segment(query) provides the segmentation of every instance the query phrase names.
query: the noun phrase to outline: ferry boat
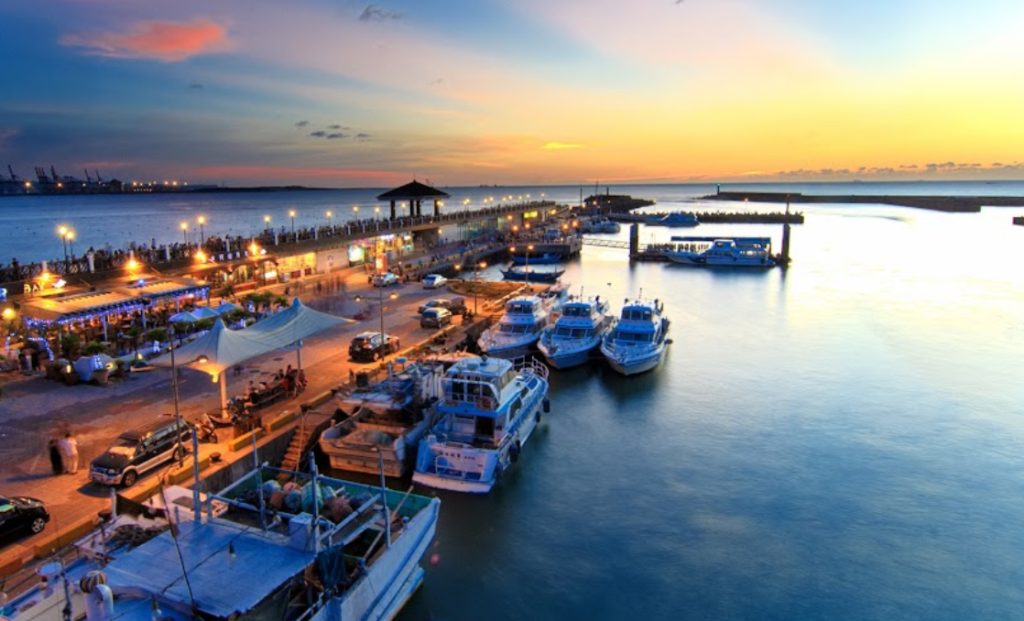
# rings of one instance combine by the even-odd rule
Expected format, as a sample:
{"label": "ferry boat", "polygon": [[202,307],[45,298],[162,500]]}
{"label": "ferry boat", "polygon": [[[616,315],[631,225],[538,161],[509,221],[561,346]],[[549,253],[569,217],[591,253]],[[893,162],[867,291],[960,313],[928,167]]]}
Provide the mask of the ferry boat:
{"label": "ferry boat", "polygon": [[515,366],[512,361],[484,356],[478,359],[468,358],[459,361],[449,369],[443,383],[444,396],[438,404],[438,420],[419,446],[413,482],[436,488],[472,493],[488,493],[519,457],[522,449],[541,418],[541,412],[548,412],[548,368],[540,361],[520,359]]}
{"label": "ferry boat", "polygon": [[541,332],[550,322],[550,312],[554,304],[536,295],[514,297],[507,302],[505,312],[496,324],[485,330],[478,340],[478,344],[482,352],[489,355],[509,359],[524,356],[534,351]]}
{"label": "ferry boat", "polygon": [[441,360],[427,360],[406,365],[406,359],[401,358],[388,365],[387,376],[380,382],[355,388],[350,394],[338,393],[339,406],[348,417],[323,431],[319,440],[320,449],[328,458],[332,469],[377,474],[382,470],[386,476],[399,477],[405,475],[413,465],[416,448],[433,421],[433,405],[440,397],[445,365]]}
{"label": "ferry boat", "polygon": [[654,369],[662,362],[667,344],[666,336],[670,320],[663,316],[664,305],[657,300],[650,302],[642,300],[631,301],[627,300],[621,312],[620,319],[604,338],[600,347],[601,352],[612,368],[623,375],[633,375]]}
{"label": "ferry boat", "polygon": [[684,237],[672,236],[672,249],[664,251],[665,257],[678,264],[701,266],[769,268],[776,264],[771,252],[771,238],[749,237],[736,238]]}
{"label": "ferry boat", "polygon": [[615,316],[609,315],[609,303],[597,296],[586,300],[571,300],[562,306],[560,315],[553,325],[544,328],[538,343],[538,349],[544,356],[549,365],[557,369],[565,369],[585,363],[590,359],[600,345],[602,338],[614,326]]}
{"label": "ferry boat", "polygon": [[[74,551],[37,569],[43,581],[3,604],[0,617],[13,621],[52,621],[87,617],[92,621],[283,619],[322,621],[341,619],[392,620],[423,580],[425,574],[419,563],[435,536],[440,500],[317,475],[314,463],[312,474],[289,472],[265,466],[254,470],[218,493],[206,495],[188,490],[163,494],[170,501],[155,518],[120,512],[99,530],[74,543]],[[282,489],[278,476],[290,479]]]}

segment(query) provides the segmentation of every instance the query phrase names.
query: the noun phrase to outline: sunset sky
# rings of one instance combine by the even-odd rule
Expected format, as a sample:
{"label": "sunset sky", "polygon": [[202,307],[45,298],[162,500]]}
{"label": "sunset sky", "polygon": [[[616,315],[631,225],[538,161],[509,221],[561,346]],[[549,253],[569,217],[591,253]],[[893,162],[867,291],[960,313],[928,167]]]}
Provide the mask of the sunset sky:
{"label": "sunset sky", "polygon": [[1024,179],[1024,1],[864,0],[855,3],[814,0],[388,0],[373,4],[330,0],[48,0],[0,3],[0,51],[3,67],[0,107],[0,173],[34,177],[33,167],[54,165],[61,174],[83,177],[83,168],[123,180],[168,180],[237,185],[297,184],[327,187],[385,187],[417,177],[439,185],[621,183],[760,180]]}

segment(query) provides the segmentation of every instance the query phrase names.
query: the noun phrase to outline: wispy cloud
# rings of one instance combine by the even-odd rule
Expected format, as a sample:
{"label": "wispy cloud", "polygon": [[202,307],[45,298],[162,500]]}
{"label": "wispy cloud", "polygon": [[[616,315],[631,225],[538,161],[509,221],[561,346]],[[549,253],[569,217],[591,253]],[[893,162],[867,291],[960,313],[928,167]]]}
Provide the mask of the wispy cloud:
{"label": "wispy cloud", "polygon": [[346,137],[348,135],[341,133],[331,133],[326,135],[327,140],[328,139],[341,139]]}
{"label": "wispy cloud", "polygon": [[310,133],[309,136],[311,137],[322,138],[327,136],[327,132],[322,130],[318,130],[320,131],[315,131]]}
{"label": "wispy cloud", "polygon": [[140,22],[130,27],[127,32],[102,32],[69,34],[62,38],[61,43],[66,46],[80,48],[87,54],[113,58],[134,59],[152,59],[167,62],[179,62],[198,55],[227,51],[230,47],[230,42],[225,28],[209,20],[197,19],[190,22]]}
{"label": "wispy cloud", "polygon": [[300,121],[295,123],[295,127],[301,128],[306,126],[310,124],[308,120],[302,120]]}
{"label": "wispy cloud", "polygon": [[359,17],[359,21],[380,21],[401,19],[402,15],[396,12],[386,10],[375,4],[369,4],[363,11]]}
{"label": "wispy cloud", "polygon": [[328,125],[328,129],[337,130],[344,130],[346,131],[352,128],[338,124],[330,124],[332,125]]}
{"label": "wispy cloud", "polygon": [[553,142],[549,142],[545,144],[541,147],[545,150],[579,149],[586,146],[582,144],[569,143]]}

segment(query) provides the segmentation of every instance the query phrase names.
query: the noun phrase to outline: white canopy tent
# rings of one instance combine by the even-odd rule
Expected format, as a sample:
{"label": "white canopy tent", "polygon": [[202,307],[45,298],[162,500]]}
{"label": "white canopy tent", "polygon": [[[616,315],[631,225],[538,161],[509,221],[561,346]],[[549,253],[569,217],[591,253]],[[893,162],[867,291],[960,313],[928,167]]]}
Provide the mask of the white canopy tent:
{"label": "white canopy tent", "polygon": [[299,344],[297,367],[301,368],[301,340],[316,333],[354,321],[306,308],[297,297],[290,307],[272,316],[262,320],[248,329],[238,331],[228,330],[222,319],[217,319],[213,327],[206,334],[175,350],[173,364],[171,354],[164,354],[150,361],[155,366],[186,366],[201,360],[200,369],[209,374],[220,383],[222,408],[227,406],[227,392],[225,371],[248,360],[295,343]]}

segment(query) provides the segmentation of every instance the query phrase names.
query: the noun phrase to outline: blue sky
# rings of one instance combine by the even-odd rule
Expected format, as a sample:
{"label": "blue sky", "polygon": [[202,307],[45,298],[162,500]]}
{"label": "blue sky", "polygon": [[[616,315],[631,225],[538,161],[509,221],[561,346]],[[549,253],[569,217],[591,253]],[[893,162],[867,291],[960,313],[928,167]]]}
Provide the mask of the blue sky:
{"label": "blue sky", "polygon": [[928,178],[1022,178],[1018,152],[1024,127],[1017,119],[1024,95],[1019,79],[1024,61],[1024,3],[996,0],[971,4],[910,0],[829,3],[800,0],[537,0],[465,2],[352,2],[248,0],[198,1],[54,0],[0,5],[5,76],[0,106],[0,163],[27,177],[37,164],[80,177],[84,168],[122,179],[350,187],[390,185],[420,174],[448,185],[491,183],[577,183],[590,181],[817,180]]}

